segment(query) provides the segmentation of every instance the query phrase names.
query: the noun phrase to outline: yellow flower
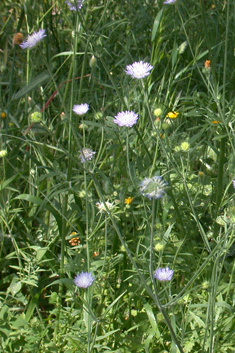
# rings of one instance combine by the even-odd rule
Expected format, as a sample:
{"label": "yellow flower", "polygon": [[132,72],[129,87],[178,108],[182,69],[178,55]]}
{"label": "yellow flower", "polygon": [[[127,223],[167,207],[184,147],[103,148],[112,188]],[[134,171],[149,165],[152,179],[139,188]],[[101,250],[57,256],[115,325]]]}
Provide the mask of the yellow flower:
{"label": "yellow flower", "polygon": [[174,111],[175,112],[170,112],[165,116],[168,118],[173,119],[178,118],[176,117],[180,114],[178,112]]}
{"label": "yellow flower", "polygon": [[210,68],[210,62],[211,64],[210,60],[206,60],[204,64],[205,68],[208,69]]}
{"label": "yellow flower", "polygon": [[220,122],[216,120],[215,120],[210,123],[214,124],[219,124]]}
{"label": "yellow flower", "polygon": [[0,153],[0,158],[4,158],[7,154],[7,150],[1,150]]}
{"label": "yellow flower", "polygon": [[125,204],[129,205],[130,204],[131,204],[134,198],[135,197],[129,197],[125,199]]}
{"label": "yellow flower", "polygon": [[163,244],[159,243],[157,243],[154,248],[156,250],[154,251],[159,251],[163,250],[164,247]]}
{"label": "yellow flower", "polygon": [[6,113],[4,112],[1,113],[1,118],[4,119],[6,118]]}
{"label": "yellow flower", "polygon": [[42,119],[42,113],[40,112],[35,112],[31,114],[30,117],[31,123],[37,123],[41,121]]}
{"label": "yellow flower", "polygon": [[156,117],[159,117],[162,113],[162,109],[160,108],[156,108],[153,113]]}
{"label": "yellow flower", "polygon": [[185,152],[187,152],[189,149],[190,148],[190,144],[187,142],[182,142],[180,146],[181,150]]}

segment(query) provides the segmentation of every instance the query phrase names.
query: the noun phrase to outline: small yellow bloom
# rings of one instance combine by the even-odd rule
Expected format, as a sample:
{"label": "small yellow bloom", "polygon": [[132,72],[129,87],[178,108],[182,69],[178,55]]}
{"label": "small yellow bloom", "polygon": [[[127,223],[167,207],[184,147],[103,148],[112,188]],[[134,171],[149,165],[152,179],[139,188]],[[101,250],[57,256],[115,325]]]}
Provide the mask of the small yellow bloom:
{"label": "small yellow bloom", "polygon": [[203,177],[204,175],[205,174],[201,171],[198,172],[199,177]]}
{"label": "small yellow bloom", "polygon": [[189,149],[190,148],[190,144],[187,142],[182,142],[180,146],[181,150],[185,152],[187,152]]}
{"label": "small yellow bloom", "polygon": [[130,204],[131,204],[134,198],[135,197],[129,197],[125,199],[125,204],[129,205]]}
{"label": "small yellow bloom", "polygon": [[176,117],[180,114],[178,112],[174,111],[175,112],[170,112],[165,116],[168,118],[173,119],[178,118]]}
{"label": "small yellow bloom", "polygon": [[163,250],[164,247],[163,244],[159,243],[157,243],[154,248],[156,250],[154,251],[159,251]]}
{"label": "small yellow bloom", "polygon": [[4,112],[1,113],[1,118],[4,119],[6,118],[6,113]]}
{"label": "small yellow bloom", "polygon": [[0,158],[4,158],[7,154],[7,150],[1,150],[0,153]]}
{"label": "small yellow bloom", "polygon": [[40,112],[35,112],[31,114],[30,117],[31,123],[37,123],[41,121],[42,119],[42,113]]}
{"label": "small yellow bloom", "polygon": [[215,120],[210,123],[214,124],[219,124],[220,122],[216,120]]}

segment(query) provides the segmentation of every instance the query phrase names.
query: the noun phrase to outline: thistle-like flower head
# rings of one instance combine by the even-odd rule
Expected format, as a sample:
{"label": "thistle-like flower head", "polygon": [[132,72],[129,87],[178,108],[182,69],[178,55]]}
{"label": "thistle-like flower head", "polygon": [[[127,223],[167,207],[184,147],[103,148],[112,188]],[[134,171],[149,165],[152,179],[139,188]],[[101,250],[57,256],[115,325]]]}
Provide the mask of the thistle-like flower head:
{"label": "thistle-like flower head", "polygon": [[84,115],[89,109],[89,105],[86,103],[78,105],[74,105],[72,110],[74,110],[72,111],[79,115]]}
{"label": "thistle-like flower head", "polygon": [[94,157],[92,156],[97,152],[95,152],[88,148],[83,148],[81,152],[80,150],[80,154],[79,157],[82,163],[83,163],[88,160],[90,160]]}
{"label": "thistle-like flower head", "polygon": [[166,268],[159,268],[155,271],[153,276],[155,276],[153,277],[160,281],[170,281],[172,278],[174,271],[169,269],[168,267]]}
{"label": "thistle-like flower head", "polygon": [[132,64],[127,66],[125,71],[127,75],[129,75],[133,78],[140,79],[145,77],[149,75],[151,70],[152,70],[153,66],[146,62],[140,61],[141,62],[135,62]]}
{"label": "thistle-like flower head", "polygon": [[86,288],[92,285],[92,284],[95,279],[92,275],[91,272],[81,272],[81,273],[76,275],[74,279],[74,284],[80,288]]}
{"label": "thistle-like flower head", "polygon": [[151,178],[145,178],[140,184],[140,191],[142,194],[150,199],[159,199],[164,196],[165,192],[165,190],[168,184],[163,180],[161,176],[155,176]]}
{"label": "thistle-like flower head", "polygon": [[23,49],[30,49],[40,42],[46,35],[45,33],[45,29],[41,29],[37,32],[32,33],[34,34],[28,36],[27,40],[23,41],[21,45],[20,43],[20,47]]}
{"label": "thistle-like flower head", "polygon": [[81,9],[83,5],[83,0],[74,0],[70,1],[65,1],[65,3],[70,7],[68,8],[72,11],[76,11]]}
{"label": "thistle-like flower head", "polygon": [[138,119],[138,115],[136,114],[132,111],[123,111],[125,112],[120,112],[116,115],[114,120],[112,121],[115,123],[119,126],[122,127],[122,126],[131,127],[135,124],[136,124]]}

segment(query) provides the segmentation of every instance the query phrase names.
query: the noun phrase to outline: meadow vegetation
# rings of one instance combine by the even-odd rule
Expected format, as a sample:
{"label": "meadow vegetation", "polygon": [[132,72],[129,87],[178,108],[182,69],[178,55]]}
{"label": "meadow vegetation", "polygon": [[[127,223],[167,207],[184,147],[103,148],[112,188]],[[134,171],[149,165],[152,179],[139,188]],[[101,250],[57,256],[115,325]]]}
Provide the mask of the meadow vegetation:
{"label": "meadow vegetation", "polygon": [[235,26],[235,3],[231,0],[167,0],[70,0],[0,0],[0,119],[1,123],[0,150],[0,352],[127,353],[235,353],[235,329],[235,261],[235,141],[234,134],[235,110],[234,48]]}

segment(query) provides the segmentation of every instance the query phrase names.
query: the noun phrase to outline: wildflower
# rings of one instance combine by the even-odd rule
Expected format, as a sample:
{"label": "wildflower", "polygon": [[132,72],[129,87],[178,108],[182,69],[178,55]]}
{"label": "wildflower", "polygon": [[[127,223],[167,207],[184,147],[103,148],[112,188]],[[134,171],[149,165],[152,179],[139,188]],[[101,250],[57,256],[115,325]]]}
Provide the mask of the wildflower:
{"label": "wildflower", "polygon": [[14,44],[18,44],[18,45],[22,43],[23,39],[23,34],[21,33],[16,33],[13,35],[12,46],[14,46]]}
{"label": "wildflower", "polygon": [[89,109],[89,106],[86,102],[85,104],[75,105],[73,106],[73,110],[76,114],[80,115],[84,115]]}
{"label": "wildflower", "polygon": [[162,109],[160,108],[156,108],[153,113],[153,114],[157,117],[161,116],[162,112]]}
{"label": "wildflower", "polygon": [[28,36],[27,40],[23,41],[23,43],[19,45],[23,49],[29,49],[33,47],[37,44],[46,36],[45,31],[45,29],[41,29],[37,32],[32,33],[34,34]]}
{"label": "wildflower", "polygon": [[80,154],[79,157],[82,163],[83,163],[88,160],[90,160],[94,157],[92,156],[97,152],[95,152],[88,148],[83,148],[81,152],[80,150]]}
{"label": "wildflower", "polygon": [[152,70],[153,66],[146,62],[140,61],[141,62],[135,62],[131,65],[127,65],[125,72],[126,74],[132,76],[130,77],[140,79],[149,75],[151,70]]}
{"label": "wildflower", "polygon": [[4,112],[1,113],[1,118],[4,119],[6,118],[6,113]]}
{"label": "wildflower", "polygon": [[200,178],[204,177],[204,172],[200,171],[198,173],[199,177],[202,177]]}
{"label": "wildflower", "polygon": [[78,237],[74,237],[70,239],[69,242],[71,246],[77,246],[80,242],[80,238]]}
{"label": "wildflower", "polygon": [[176,2],[176,0],[168,0],[164,1],[164,4],[172,4]]}
{"label": "wildflower", "polygon": [[211,64],[210,60],[206,60],[204,64],[204,67],[207,69],[211,68],[210,67],[210,62]]}
{"label": "wildflower", "polygon": [[76,11],[81,9],[83,5],[83,0],[73,0],[72,2],[68,1],[65,1],[65,3],[70,7],[68,8],[72,11]]}
{"label": "wildflower", "polygon": [[79,287],[80,288],[86,288],[92,285],[92,284],[95,279],[92,275],[91,272],[81,272],[81,274],[77,274],[74,280],[75,285]]}
{"label": "wildflower", "polygon": [[180,147],[183,152],[187,152],[189,150],[190,146],[191,145],[187,142],[182,142],[180,146]]}
{"label": "wildflower", "polygon": [[202,284],[202,288],[204,289],[208,289],[209,287],[209,281],[205,280]]}
{"label": "wildflower", "polygon": [[110,213],[106,210],[108,209],[110,212],[115,206],[114,204],[107,201],[108,202],[102,203],[104,202],[97,202],[96,205],[99,210],[100,213],[103,213],[104,211]]}
{"label": "wildflower", "polygon": [[35,112],[31,114],[30,119],[32,123],[37,123],[41,121],[42,119],[42,113],[40,112]]}
{"label": "wildflower", "polygon": [[174,111],[175,112],[170,112],[165,116],[168,118],[173,119],[178,118],[176,117],[180,114],[179,113]]}
{"label": "wildflower", "polygon": [[210,123],[215,124],[219,124],[220,122],[216,120],[214,120]]}
{"label": "wildflower", "polygon": [[167,185],[161,176],[155,176],[151,178],[145,178],[140,184],[140,190],[142,194],[150,199],[155,198],[153,199],[158,199],[164,196],[165,192],[164,188],[165,189]]}
{"label": "wildflower", "polygon": [[131,204],[134,198],[135,197],[129,197],[125,199],[125,204],[129,205],[130,204]]}
{"label": "wildflower", "polygon": [[[233,188],[235,188],[235,179],[232,180]],[[1,152],[0,151],[0,153],[1,153]]]}
{"label": "wildflower", "polygon": [[112,121],[115,123],[119,126],[122,127],[122,126],[131,127],[136,123],[138,119],[138,115],[136,114],[132,111],[126,111],[124,112],[120,112],[116,115],[114,120]]}
{"label": "wildflower", "polygon": [[4,158],[7,154],[7,150],[0,150],[0,158]]}
{"label": "wildflower", "polygon": [[174,271],[169,269],[168,267],[166,268],[159,268],[155,271],[153,276],[155,276],[153,277],[160,281],[170,281],[172,278]]}
{"label": "wildflower", "polygon": [[164,246],[162,243],[157,243],[154,248],[156,250],[154,251],[159,251],[163,250]]}

